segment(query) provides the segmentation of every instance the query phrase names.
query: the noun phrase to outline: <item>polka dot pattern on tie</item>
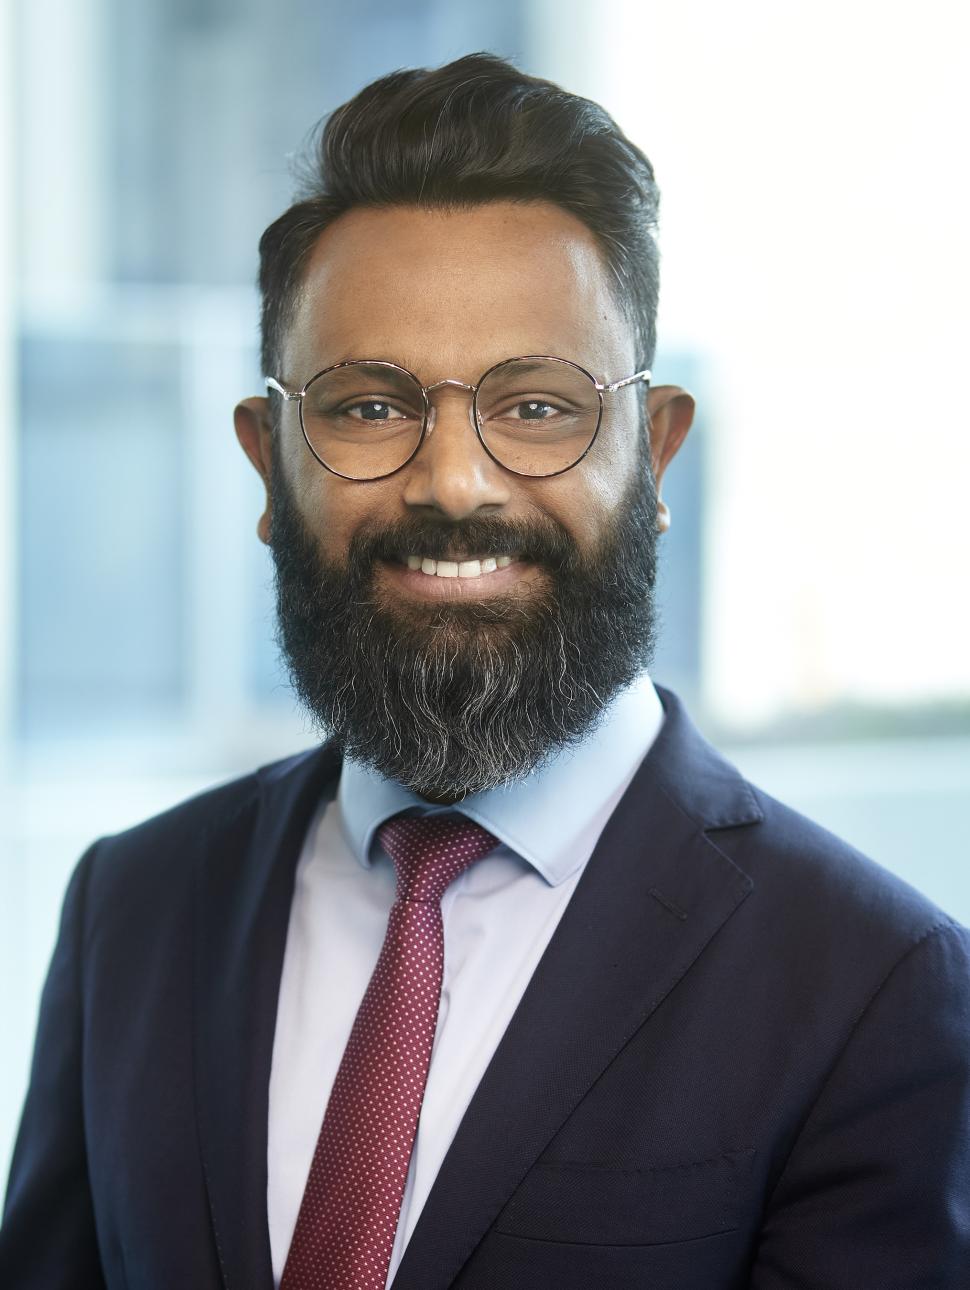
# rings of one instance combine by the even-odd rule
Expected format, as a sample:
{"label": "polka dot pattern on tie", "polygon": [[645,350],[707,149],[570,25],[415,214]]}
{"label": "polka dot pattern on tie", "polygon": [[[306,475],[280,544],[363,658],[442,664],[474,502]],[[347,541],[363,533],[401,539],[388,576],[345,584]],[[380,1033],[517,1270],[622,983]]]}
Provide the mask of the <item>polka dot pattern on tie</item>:
{"label": "polka dot pattern on tie", "polygon": [[459,874],[494,849],[498,841],[483,827],[457,813],[421,817],[399,815],[383,824],[377,835],[396,868],[397,892],[379,959],[359,1009],[329,1099],[279,1290],[384,1290],[425,1086],[439,1007],[444,954],[441,896]]}

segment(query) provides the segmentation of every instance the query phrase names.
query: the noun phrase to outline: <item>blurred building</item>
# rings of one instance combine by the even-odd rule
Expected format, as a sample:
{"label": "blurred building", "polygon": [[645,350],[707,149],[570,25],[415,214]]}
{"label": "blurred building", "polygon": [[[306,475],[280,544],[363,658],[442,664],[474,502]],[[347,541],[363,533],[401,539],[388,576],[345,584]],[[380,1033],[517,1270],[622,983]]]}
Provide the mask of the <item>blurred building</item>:
{"label": "blurred building", "polygon": [[[229,412],[238,396],[258,389],[254,279],[259,233],[292,197],[292,160],[320,117],[381,71],[442,61],[480,46],[537,66],[527,5],[500,0],[480,12],[438,0],[363,3],[248,3],[91,0],[74,5],[63,39],[50,41],[49,1],[21,12],[22,278],[17,333],[19,494],[12,736],[20,746],[70,758],[78,745],[123,740],[160,769],[185,760],[223,770],[268,753],[245,734],[278,716],[279,740],[293,739],[292,707],[273,644],[269,563],[252,534],[259,491],[232,438]],[[688,696],[697,694],[699,671],[699,437],[669,486],[678,494],[678,526],[669,544],[661,669]],[[85,110],[69,121],[47,103],[47,87],[63,79],[77,86]]]}

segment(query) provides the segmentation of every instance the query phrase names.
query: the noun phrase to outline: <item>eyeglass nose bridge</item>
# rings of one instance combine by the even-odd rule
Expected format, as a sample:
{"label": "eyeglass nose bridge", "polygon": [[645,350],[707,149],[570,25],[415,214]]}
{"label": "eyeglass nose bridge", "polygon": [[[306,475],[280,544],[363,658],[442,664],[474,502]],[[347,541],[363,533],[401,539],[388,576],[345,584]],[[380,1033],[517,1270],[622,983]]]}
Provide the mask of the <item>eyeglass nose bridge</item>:
{"label": "eyeglass nose bridge", "polygon": [[478,387],[452,378],[447,378],[437,382],[426,388],[426,393],[430,393],[444,386],[453,386],[464,390],[474,395]]}
{"label": "eyeglass nose bridge", "polygon": [[475,410],[475,400],[479,387],[451,378],[447,378],[423,388],[426,411],[426,425],[423,438],[430,437],[434,429],[436,416],[436,408],[429,396],[434,392],[443,387],[453,387],[464,391],[472,396],[468,411],[470,425],[479,434],[479,428],[476,421]]}

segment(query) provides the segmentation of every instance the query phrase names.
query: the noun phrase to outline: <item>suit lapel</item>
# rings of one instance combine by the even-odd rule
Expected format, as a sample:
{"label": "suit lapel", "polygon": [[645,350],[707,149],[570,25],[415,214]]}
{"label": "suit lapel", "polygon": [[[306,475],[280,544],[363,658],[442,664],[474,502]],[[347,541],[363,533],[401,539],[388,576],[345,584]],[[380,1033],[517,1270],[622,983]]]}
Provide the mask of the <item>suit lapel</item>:
{"label": "suit lapel", "polygon": [[[458,1130],[394,1280],[394,1290],[441,1290],[450,1285],[519,1182],[602,1071],[669,993],[750,891],[750,879],[718,849],[706,830],[756,822],[761,816],[746,784],[693,730],[676,700],[661,691],[667,715],[663,730],[610,821]],[[273,1281],[266,1208],[268,1093],[279,986],[296,865],[313,810],[336,783],[340,759],[329,746],[261,773],[251,799],[218,827],[218,843],[200,840],[195,947],[195,1033],[198,1131],[223,1282],[232,1290],[271,1290]]]}
{"label": "suit lapel", "polygon": [[393,1283],[393,1290],[445,1290],[452,1282],[523,1177],[600,1074],[676,985],[753,887],[750,880],[707,836],[705,829],[758,822],[762,816],[746,784],[694,731],[675,698],[661,691],[667,713],[664,729],[604,830],[573,897],[476,1092],[436,1180]]}
{"label": "suit lapel", "polygon": [[313,810],[335,783],[340,760],[326,747],[259,773],[253,796],[231,820],[220,823],[218,839],[205,847],[197,872],[195,991],[195,1063],[199,1139],[224,1285],[234,1290],[271,1290],[273,1282],[267,1219],[267,1148],[268,1092],[279,987],[296,865]]}

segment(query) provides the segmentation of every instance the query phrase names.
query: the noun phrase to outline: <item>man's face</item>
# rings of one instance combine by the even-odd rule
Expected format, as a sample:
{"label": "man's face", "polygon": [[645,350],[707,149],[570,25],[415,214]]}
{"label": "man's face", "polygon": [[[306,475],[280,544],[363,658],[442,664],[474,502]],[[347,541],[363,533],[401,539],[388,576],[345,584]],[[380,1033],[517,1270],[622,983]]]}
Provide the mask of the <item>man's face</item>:
{"label": "man's face", "polygon": [[[287,404],[274,431],[264,401],[250,399],[237,410],[237,429],[244,447],[268,484],[268,507],[259,524],[277,565],[281,636],[297,689],[320,720],[340,736],[349,752],[429,797],[454,798],[528,773],[551,752],[584,736],[613,694],[646,664],[650,643],[657,505],[654,484],[690,426],[690,398],[669,387],[651,390],[649,439],[640,386],[608,394],[598,439],[578,467],[548,479],[516,476],[490,459],[475,436],[468,393],[449,386],[434,392],[435,425],[411,463],[389,478],[365,482],[344,480],[321,467],[303,441],[295,405]],[[447,212],[412,208],[351,210],[323,232],[311,256],[284,348],[280,382],[294,390],[324,367],[349,359],[384,359],[409,368],[426,387],[448,378],[474,385],[490,366],[513,356],[543,354],[571,359],[604,381],[624,377],[636,370],[630,328],[611,292],[600,251],[586,226],[555,205],[502,202]],[[462,562],[503,556],[502,567],[475,577],[441,577],[408,568],[407,555]]]}

